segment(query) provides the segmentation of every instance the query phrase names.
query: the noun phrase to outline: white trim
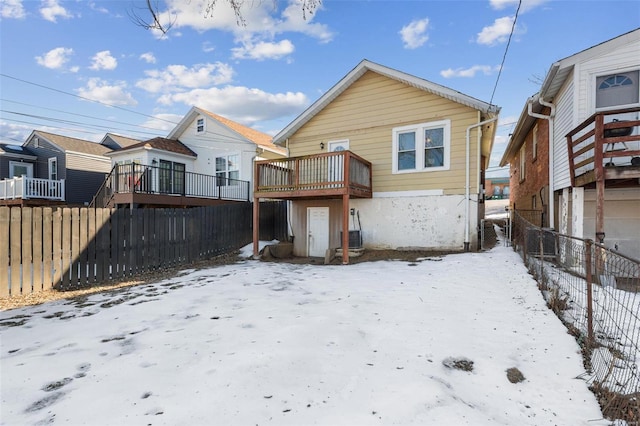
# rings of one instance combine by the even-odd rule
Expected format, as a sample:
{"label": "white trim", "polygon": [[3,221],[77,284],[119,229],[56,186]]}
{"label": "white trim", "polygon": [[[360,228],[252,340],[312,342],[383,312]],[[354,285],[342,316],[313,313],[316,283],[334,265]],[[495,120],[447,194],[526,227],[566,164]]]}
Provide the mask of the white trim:
{"label": "white trim", "polygon": [[368,71],[371,71],[424,91],[489,114],[495,114],[499,113],[499,108],[449,88],[403,72],[366,60],[363,60],[343,78],[273,138],[274,144],[280,144],[292,135]]}
{"label": "white trim", "polygon": [[444,189],[434,189],[432,190],[419,190],[399,191],[373,192],[373,198],[384,198],[407,197],[435,196],[444,195]]}
{"label": "white trim", "polygon": [[9,172],[10,178],[18,177],[18,178],[23,176],[15,176],[13,168],[16,166],[26,166],[26,167],[28,171],[26,176],[29,178],[33,178],[33,173],[34,167],[33,163],[24,162],[16,161],[9,161]]}
{"label": "white trim", "polygon": [[[451,119],[440,120],[392,128],[392,174],[418,173],[423,172],[445,171],[450,169],[451,131]],[[425,130],[430,129],[438,129],[443,128],[443,147],[444,153],[443,166],[433,167],[428,167],[424,166],[425,157],[424,134]],[[415,146],[415,169],[398,170],[398,136],[402,133],[408,133],[414,131],[416,135]]]}
{"label": "white trim", "polygon": [[[51,180],[58,180],[59,175],[58,158],[54,156],[55,157],[52,157],[48,158],[48,179]],[[55,173],[56,179],[52,179],[52,163],[55,163]]]}

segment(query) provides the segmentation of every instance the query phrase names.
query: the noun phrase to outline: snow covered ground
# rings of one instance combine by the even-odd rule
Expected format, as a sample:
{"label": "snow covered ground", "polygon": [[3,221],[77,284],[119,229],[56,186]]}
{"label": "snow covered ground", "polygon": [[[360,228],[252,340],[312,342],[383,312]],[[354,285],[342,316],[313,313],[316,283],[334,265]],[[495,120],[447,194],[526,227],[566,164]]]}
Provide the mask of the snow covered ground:
{"label": "snow covered ground", "polygon": [[[519,258],[510,248],[499,246],[490,251],[422,259],[418,262],[384,261],[343,266],[305,265],[244,260],[236,264],[201,270],[186,270],[166,281],[0,313],[1,353],[0,424],[141,425],[373,425],[404,424],[437,425],[606,425],[595,398],[580,377],[584,372],[578,345],[550,310]],[[510,383],[505,370],[516,367],[526,378],[522,383]],[[472,372],[448,367],[455,359],[472,362]]]}

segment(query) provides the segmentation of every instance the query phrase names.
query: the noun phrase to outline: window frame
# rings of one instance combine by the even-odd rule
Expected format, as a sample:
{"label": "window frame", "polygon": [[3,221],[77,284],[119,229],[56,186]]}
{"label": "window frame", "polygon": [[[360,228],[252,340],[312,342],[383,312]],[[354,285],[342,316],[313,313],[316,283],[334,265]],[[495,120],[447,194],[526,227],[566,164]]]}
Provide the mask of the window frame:
{"label": "window frame", "polygon": [[196,134],[206,133],[206,120],[203,118],[205,117],[198,117],[196,120]]}
{"label": "window frame", "polygon": [[[216,181],[218,186],[223,186],[238,185],[240,178],[240,165],[241,157],[240,153],[232,153],[225,155],[220,155],[215,157],[215,171]],[[224,159],[225,169],[223,170],[218,170],[218,159]],[[230,167],[230,157],[236,157],[235,165],[234,169]],[[231,173],[237,173],[237,177],[230,177]]]}
{"label": "window frame", "polygon": [[[392,129],[392,174],[418,173],[425,172],[445,171],[450,169],[451,137],[451,119],[446,119],[397,127]],[[425,140],[425,131],[434,129],[443,129],[443,161],[441,166],[432,166],[430,167],[425,165],[426,151]],[[400,169],[398,164],[399,154],[399,136],[406,133],[415,133],[414,158],[414,168]]]}
{"label": "window frame", "polygon": [[[630,68],[632,69],[621,70],[614,72],[609,71],[604,74],[598,74],[593,77],[593,84],[592,88],[593,92],[593,106],[595,111],[603,111],[628,108],[633,107],[640,106],[640,68]],[[600,90],[615,89],[617,87],[622,87],[626,85],[616,85],[601,89],[600,86],[609,79],[614,77],[623,76],[627,78],[629,74],[635,74],[636,81],[634,86],[632,78],[632,84],[630,84],[631,88],[635,87],[637,91],[635,94],[637,101],[633,103],[618,104],[614,105],[598,106],[598,95]]]}
{"label": "window frame", "polygon": [[526,142],[525,144],[524,142],[519,151],[519,182],[523,182],[525,180],[526,176]]}
{"label": "window frame", "polygon": [[56,157],[51,157],[49,158],[48,159],[48,179],[51,180],[57,181],[59,176],[58,171],[58,158]]}
{"label": "window frame", "polygon": [[20,178],[26,175],[19,175],[19,176],[15,174],[15,167],[25,167],[27,171],[26,176],[28,178],[32,178],[34,170],[34,165],[35,164],[21,161],[13,161],[9,160],[9,178]]}

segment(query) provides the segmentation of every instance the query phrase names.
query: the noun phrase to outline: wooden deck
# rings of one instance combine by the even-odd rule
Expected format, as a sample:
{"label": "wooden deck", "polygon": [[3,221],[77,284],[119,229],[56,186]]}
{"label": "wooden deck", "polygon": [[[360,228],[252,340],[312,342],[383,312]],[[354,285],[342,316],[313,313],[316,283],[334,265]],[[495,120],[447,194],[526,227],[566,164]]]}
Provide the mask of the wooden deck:
{"label": "wooden deck", "polygon": [[372,198],[372,182],[371,163],[349,151],[342,151],[301,157],[295,157],[279,160],[266,160],[256,162],[255,167],[254,197],[261,198],[277,198],[286,199],[305,198],[309,199],[318,198],[341,198],[346,195],[353,198]]}

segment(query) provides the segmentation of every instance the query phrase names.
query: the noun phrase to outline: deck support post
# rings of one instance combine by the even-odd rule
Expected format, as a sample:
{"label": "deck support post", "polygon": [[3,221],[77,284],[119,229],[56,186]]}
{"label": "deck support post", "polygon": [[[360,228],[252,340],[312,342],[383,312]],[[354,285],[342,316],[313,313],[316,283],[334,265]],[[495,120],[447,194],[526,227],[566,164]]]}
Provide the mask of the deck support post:
{"label": "deck support post", "polygon": [[603,152],[604,146],[604,115],[596,115],[595,122],[594,164],[596,187],[596,214],[595,220],[596,224],[595,235],[601,245],[604,241],[605,236],[604,227],[604,203],[605,185]]}
{"label": "deck support post", "polygon": [[254,196],[253,209],[253,258],[257,258],[259,254],[259,226],[260,218],[259,213],[260,215],[259,198]]}
{"label": "deck support post", "polygon": [[342,261],[344,265],[349,264],[349,212],[349,194],[343,194],[342,230],[342,251],[343,249],[342,257]]}

